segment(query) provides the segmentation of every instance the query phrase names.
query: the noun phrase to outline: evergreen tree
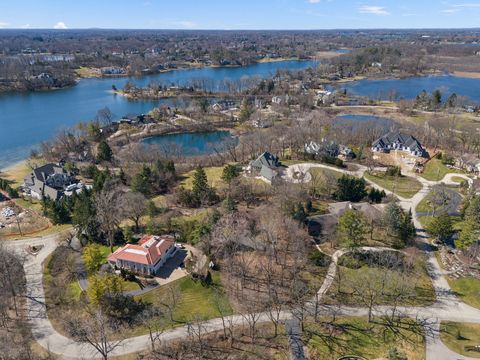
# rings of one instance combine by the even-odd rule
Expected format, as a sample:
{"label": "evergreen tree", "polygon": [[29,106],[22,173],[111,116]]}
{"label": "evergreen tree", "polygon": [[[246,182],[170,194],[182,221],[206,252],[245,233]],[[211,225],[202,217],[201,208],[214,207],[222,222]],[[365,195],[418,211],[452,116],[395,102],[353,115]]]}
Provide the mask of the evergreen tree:
{"label": "evergreen tree", "polygon": [[97,161],[101,162],[104,161],[109,162],[111,161],[113,157],[113,153],[110,147],[106,141],[102,140],[99,144],[98,146],[97,153]]}
{"label": "evergreen tree", "polygon": [[349,209],[340,217],[338,226],[338,230],[342,239],[346,244],[347,246],[352,247],[360,246],[365,239],[366,235],[368,231],[368,224],[364,216],[361,212],[351,209]]}
{"label": "evergreen tree", "polygon": [[345,173],[342,177],[337,180],[337,189],[334,194],[335,199],[342,201],[347,201],[358,202],[362,200],[367,194],[366,189],[366,183],[363,178],[359,179],[353,176],[345,175]]}
{"label": "evergreen tree", "polygon": [[223,169],[221,179],[227,183],[230,184],[232,181],[234,179],[240,175],[240,169],[235,165],[227,164]]}
{"label": "evergreen tree", "polygon": [[428,225],[426,229],[428,233],[435,237],[440,241],[444,241],[450,237],[453,233],[453,226],[451,217],[444,210],[438,215],[433,217],[431,221]]}

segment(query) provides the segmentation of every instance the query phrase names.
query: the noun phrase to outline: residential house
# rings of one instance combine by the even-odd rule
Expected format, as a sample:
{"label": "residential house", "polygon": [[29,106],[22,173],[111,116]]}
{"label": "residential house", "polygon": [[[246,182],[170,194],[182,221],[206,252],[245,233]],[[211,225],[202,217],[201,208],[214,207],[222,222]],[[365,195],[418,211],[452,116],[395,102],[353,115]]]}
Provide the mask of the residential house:
{"label": "residential house", "polygon": [[175,253],[177,248],[174,237],[170,235],[157,236],[153,235],[146,235],[136,244],[128,244],[123,247],[118,249],[108,256],[108,262],[114,268],[126,270],[145,275],[155,275],[158,271]]}
{"label": "residential house", "polygon": [[355,154],[352,149],[348,147],[343,145],[339,145],[339,153],[338,157],[344,160],[347,160],[355,158]]}
{"label": "residential house", "polygon": [[259,156],[256,160],[251,161],[247,169],[247,173],[253,176],[258,176],[264,179],[269,182],[272,182],[279,174],[280,167],[281,165],[278,157],[268,152],[264,152],[263,154]]}
{"label": "residential house", "polygon": [[333,203],[329,204],[329,213],[327,214],[311,216],[307,219],[307,223],[309,234],[321,240],[328,240],[334,237],[340,217],[348,210],[350,209],[362,212],[362,213],[370,224],[374,225],[381,221],[383,214],[384,205],[380,204],[371,204],[367,202],[359,203],[354,203],[346,201],[348,202]]}
{"label": "residential house", "polygon": [[463,154],[459,156],[455,159],[455,167],[466,171],[466,172],[478,174],[480,173],[480,158],[475,155],[466,153],[468,154]]}
{"label": "residential house", "polygon": [[408,135],[398,132],[390,132],[373,142],[372,147],[372,151],[377,152],[389,153],[392,150],[396,150],[408,152],[411,155],[417,157],[425,157],[427,154],[418,140],[412,136]]}
{"label": "residential house", "polygon": [[312,141],[309,143],[304,145],[305,152],[308,154],[319,156],[337,157],[340,152],[340,146],[332,141],[327,141],[326,139],[322,139],[320,142],[316,142]]}
{"label": "residential house", "polygon": [[288,105],[289,101],[289,96],[288,94],[284,96],[273,96],[271,101],[272,101],[273,104],[280,105],[284,105],[282,104]]}
{"label": "residential house", "polygon": [[47,197],[53,200],[57,200],[62,197],[66,188],[70,185],[77,183],[71,173],[67,172],[60,166],[56,164],[51,163],[35,168],[24,180],[24,189],[27,194],[35,198],[40,199]]}

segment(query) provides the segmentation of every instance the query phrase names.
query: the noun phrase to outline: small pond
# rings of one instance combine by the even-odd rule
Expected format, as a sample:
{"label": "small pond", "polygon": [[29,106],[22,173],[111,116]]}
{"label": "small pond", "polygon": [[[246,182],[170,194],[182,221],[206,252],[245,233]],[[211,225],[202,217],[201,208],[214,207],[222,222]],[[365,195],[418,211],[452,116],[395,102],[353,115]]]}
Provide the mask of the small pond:
{"label": "small pond", "polygon": [[213,153],[225,151],[229,145],[236,144],[238,143],[238,138],[232,136],[230,132],[226,131],[214,131],[210,132],[180,133],[155,136],[143,139],[142,143],[146,145],[152,145],[157,146],[163,151],[172,155],[193,156],[213,154]]}
{"label": "small pond", "polygon": [[351,115],[340,115],[335,118],[335,122],[338,124],[353,126],[357,127],[368,125],[369,123],[383,126],[387,130],[391,128],[395,124],[391,119],[387,118],[370,115],[363,115],[353,114]]}

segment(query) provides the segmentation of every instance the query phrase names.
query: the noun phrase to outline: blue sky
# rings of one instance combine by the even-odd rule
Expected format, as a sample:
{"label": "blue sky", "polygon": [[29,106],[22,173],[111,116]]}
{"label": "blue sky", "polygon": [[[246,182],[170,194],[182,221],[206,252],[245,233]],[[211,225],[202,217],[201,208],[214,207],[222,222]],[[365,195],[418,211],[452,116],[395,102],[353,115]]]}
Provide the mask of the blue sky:
{"label": "blue sky", "polygon": [[480,27],[480,0],[439,0],[308,0],[0,0],[0,28],[86,28],[175,29],[320,29],[385,28],[457,28]]}

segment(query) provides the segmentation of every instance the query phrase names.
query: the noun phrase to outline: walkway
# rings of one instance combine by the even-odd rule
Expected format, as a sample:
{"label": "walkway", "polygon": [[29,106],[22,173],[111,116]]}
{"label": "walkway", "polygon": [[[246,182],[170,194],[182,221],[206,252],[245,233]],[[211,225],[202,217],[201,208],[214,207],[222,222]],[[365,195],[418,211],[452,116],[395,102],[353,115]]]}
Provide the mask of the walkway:
{"label": "walkway", "polygon": [[[60,355],[65,359],[93,359],[99,357],[93,348],[87,344],[76,342],[60,334],[54,329],[47,316],[43,283],[43,262],[57,247],[57,235],[7,242],[6,245],[24,256],[27,245],[44,245],[36,256],[26,255],[25,268],[27,287],[27,299],[26,304],[33,335],[39,344],[50,352]],[[427,337],[426,347],[427,355],[427,360],[471,359],[451,352],[440,340],[438,333],[439,325],[442,320],[480,323],[480,310],[474,308],[460,302],[450,288],[434,255],[428,254],[428,268],[438,300],[431,306],[425,307],[402,307],[395,309],[388,306],[377,307],[373,313],[377,315],[388,314],[395,311],[414,318],[429,319],[437,331]],[[150,340],[148,334],[124,340],[121,346],[115,349],[111,355],[123,355],[148,349],[150,345]],[[429,182],[420,177],[416,177],[422,184],[422,188],[412,199],[399,198],[401,206],[407,210],[414,209],[429,191],[430,187],[440,182]],[[318,292],[321,297],[327,292],[335,277],[339,257],[346,251],[340,250],[335,252],[325,280]],[[188,327],[183,326],[164,332],[160,337],[160,341],[169,341],[188,337]],[[367,168],[361,167],[355,171],[342,170],[321,164],[302,164],[303,168],[320,167],[342,172],[357,176],[362,176]],[[356,308],[341,306],[341,314],[352,316],[367,316],[368,310],[364,308]],[[218,318],[203,322],[205,332],[217,331],[222,329],[222,319]],[[246,319],[240,315],[232,315],[227,318],[235,325],[246,325]],[[292,318],[292,312],[281,312],[280,320],[286,320]],[[270,319],[266,313],[259,313],[259,322],[266,322]],[[419,233],[424,231],[415,214],[413,219]],[[328,315],[333,310],[327,306],[321,308],[321,315]],[[419,241],[428,249],[428,242],[419,235]],[[446,176],[444,180],[448,183],[455,174]],[[377,184],[372,185],[382,190]],[[384,189],[386,193],[392,193]]]}

